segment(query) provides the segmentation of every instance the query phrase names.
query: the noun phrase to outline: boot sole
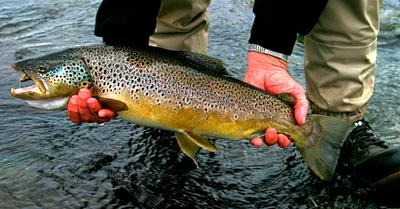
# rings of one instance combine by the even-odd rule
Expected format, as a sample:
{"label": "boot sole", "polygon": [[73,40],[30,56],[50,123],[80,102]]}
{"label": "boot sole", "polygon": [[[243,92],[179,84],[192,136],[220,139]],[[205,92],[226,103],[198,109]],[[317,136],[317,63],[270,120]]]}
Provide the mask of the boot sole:
{"label": "boot sole", "polygon": [[397,172],[392,174],[372,184],[372,186],[379,188],[380,187],[384,187],[386,185],[397,185],[396,188],[399,184],[400,186],[400,171]]}
{"label": "boot sole", "polygon": [[386,151],[371,158],[364,162],[356,168],[358,175],[364,179],[372,185],[370,186],[379,187],[384,187],[388,186],[391,187],[393,186],[399,188],[400,186],[400,147],[396,147]]}

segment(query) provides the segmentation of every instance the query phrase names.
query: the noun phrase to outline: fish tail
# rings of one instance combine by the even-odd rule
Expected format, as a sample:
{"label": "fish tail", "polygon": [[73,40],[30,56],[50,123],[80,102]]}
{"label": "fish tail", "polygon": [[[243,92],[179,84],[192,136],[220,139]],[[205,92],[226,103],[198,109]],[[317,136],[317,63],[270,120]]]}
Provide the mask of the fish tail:
{"label": "fish tail", "polygon": [[354,127],[353,123],[350,121],[335,117],[314,114],[309,117],[309,122],[313,123],[313,129],[312,133],[304,138],[297,148],[303,157],[304,160],[312,171],[319,177],[324,180],[329,181],[334,174],[338,161],[341,147]]}

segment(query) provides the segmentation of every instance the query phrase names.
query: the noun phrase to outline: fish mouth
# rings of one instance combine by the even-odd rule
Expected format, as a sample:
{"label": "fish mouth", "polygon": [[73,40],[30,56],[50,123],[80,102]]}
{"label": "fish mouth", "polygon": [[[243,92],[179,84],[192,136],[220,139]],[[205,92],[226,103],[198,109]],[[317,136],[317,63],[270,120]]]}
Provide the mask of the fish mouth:
{"label": "fish mouth", "polygon": [[31,80],[34,82],[34,85],[26,87],[14,89],[13,87],[11,90],[11,94],[12,96],[17,98],[21,98],[34,93],[39,94],[39,93],[44,94],[46,94],[47,90],[47,86],[43,79],[41,78],[36,74],[25,72],[22,67],[20,67],[14,64],[12,66],[15,70],[23,73],[20,78],[20,82],[25,82]]}

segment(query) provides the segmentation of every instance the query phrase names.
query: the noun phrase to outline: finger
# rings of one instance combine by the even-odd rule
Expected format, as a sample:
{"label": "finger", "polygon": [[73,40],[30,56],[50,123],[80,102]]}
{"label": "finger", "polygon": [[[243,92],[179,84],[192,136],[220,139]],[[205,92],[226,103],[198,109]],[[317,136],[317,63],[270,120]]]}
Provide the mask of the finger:
{"label": "finger", "polygon": [[87,89],[81,89],[78,93],[78,104],[80,116],[82,122],[94,122],[95,120],[95,118],[92,113],[87,104],[87,100],[92,97],[91,96],[90,91]]}
{"label": "finger", "polygon": [[305,124],[306,119],[308,110],[308,103],[303,104],[297,105],[297,108],[295,105],[295,118],[298,124],[302,125]]}
{"label": "finger", "polygon": [[116,112],[113,111],[108,109],[102,109],[98,112],[98,116],[102,119],[109,121],[110,120],[114,117],[116,117]]}
{"label": "finger", "polygon": [[78,93],[79,97],[81,97],[83,99],[89,99],[91,97],[91,93],[89,89],[87,88],[81,88]]}
{"label": "finger", "polygon": [[278,134],[277,139],[278,137],[278,142],[277,142],[279,147],[284,148],[288,147],[291,143],[291,141],[286,135],[282,134]]}
{"label": "finger", "polygon": [[265,139],[265,143],[269,146],[271,146],[277,143],[277,132],[275,128],[269,128],[266,130]]}
{"label": "finger", "polygon": [[88,106],[90,110],[93,115],[98,115],[98,113],[102,108],[102,107],[98,100],[94,98],[89,98],[87,101],[87,106]]}
{"label": "finger", "polygon": [[263,145],[263,142],[262,138],[258,138],[260,137],[256,138],[255,138],[250,141],[252,145],[259,147]]}
{"label": "finger", "polygon": [[110,118],[102,118],[100,117],[104,115],[104,112],[101,116],[99,113],[101,112],[102,108],[102,107],[98,100],[94,98],[89,98],[87,101],[87,105],[89,108],[92,114],[94,121],[95,122],[100,123],[104,123],[110,121]]}
{"label": "finger", "polygon": [[80,117],[78,103],[78,97],[77,95],[73,95],[70,99],[68,103],[67,109],[68,111],[68,115],[71,121],[75,123],[80,124],[82,122]]}
{"label": "finger", "polygon": [[302,125],[306,123],[305,122],[308,110],[308,101],[307,101],[303,87],[299,84],[297,84],[294,91],[292,93],[295,98],[296,101],[295,102],[294,109],[295,107],[295,118],[298,124]]}

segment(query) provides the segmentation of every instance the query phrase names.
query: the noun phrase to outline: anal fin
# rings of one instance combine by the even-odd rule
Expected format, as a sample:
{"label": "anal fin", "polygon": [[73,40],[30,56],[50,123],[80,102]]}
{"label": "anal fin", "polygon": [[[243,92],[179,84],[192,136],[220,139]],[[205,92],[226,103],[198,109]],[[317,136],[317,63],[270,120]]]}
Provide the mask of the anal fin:
{"label": "anal fin", "polygon": [[180,133],[175,133],[178,143],[183,152],[188,156],[193,159],[195,158],[200,148],[202,148],[211,152],[216,152],[216,149],[214,145],[207,139],[201,136],[192,133],[188,131],[184,131]]}
{"label": "anal fin", "polygon": [[216,149],[214,145],[207,139],[199,135],[194,134],[188,131],[184,131],[183,134],[194,143],[202,148],[211,152],[216,152]]}
{"label": "anal fin", "polygon": [[180,133],[175,133],[177,141],[180,147],[185,154],[189,157],[193,159],[195,158],[200,149],[201,148],[189,139],[184,134]]}

